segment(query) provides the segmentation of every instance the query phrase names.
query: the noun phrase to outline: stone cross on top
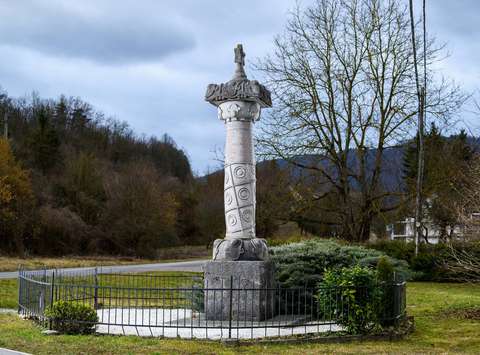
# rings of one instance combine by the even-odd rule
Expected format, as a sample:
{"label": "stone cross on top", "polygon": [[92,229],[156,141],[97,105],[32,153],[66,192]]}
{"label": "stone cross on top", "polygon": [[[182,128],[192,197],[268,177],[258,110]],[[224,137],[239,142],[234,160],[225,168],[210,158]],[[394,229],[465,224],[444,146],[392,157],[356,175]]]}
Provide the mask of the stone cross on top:
{"label": "stone cross on top", "polygon": [[247,77],[244,70],[245,60],[245,53],[244,53],[242,44],[237,44],[236,48],[234,50],[235,56],[234,61],[237,65],[233,79],[246,79]]}
{"label": "stone cross on top", "polygon": [[242,44],[238,44],[236,48],[234,49],[235,55],[235,61],[233,62],[241,64],[243,67],[245,63],[244,59],[245,57],[245,53],[244,53]]}

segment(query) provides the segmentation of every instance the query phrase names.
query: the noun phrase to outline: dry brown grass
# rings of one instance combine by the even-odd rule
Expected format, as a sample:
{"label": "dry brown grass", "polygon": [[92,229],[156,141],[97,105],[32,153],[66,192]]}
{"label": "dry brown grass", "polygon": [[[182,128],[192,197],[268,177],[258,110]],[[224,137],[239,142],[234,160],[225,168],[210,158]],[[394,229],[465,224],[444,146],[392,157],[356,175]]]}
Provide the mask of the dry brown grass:
{"label": "dry brown grass", "polygon": [[76,256],[54,257],[36,257],[22,258],[6,256],[0,256],[0,272],[5,271],[14,271],[18,269],[19,265],[22,265],[29,269],[37,269],[45,267],[50,268],[88,267],[95,266],[107,266],[118,265],[139,264],[168,262],[182,260],[208,258],[211,254],[211,250],[203,246],[183,246],[163,249],[158,250],[158,258],[154,259],[143,259],[131,257],[90,256]]}
{"label": "dry brown grass", "polygon": [[7,257],[0,257],[0,271],[14,271],[18,269],[19,265],[22,265],[30,269],[36,269],[45,267],[50,268],[87,267],[105,265],[103,266],[129,264],[135,264],[157,262],[159,260],[138,259],[134,258],[112,257],[86,257],[80,256],[52,257],[35,257],[29,258]]}

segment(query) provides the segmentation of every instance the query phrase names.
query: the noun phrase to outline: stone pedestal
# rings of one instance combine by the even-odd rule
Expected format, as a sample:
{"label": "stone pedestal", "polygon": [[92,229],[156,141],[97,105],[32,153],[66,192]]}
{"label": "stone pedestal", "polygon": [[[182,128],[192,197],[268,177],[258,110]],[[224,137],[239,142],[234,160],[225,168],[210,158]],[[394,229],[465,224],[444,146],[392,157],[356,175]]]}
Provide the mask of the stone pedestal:
{"label": "stone pedestal", "polygon": [[211,261],[206,263],[204,271],[205,286],[204,295],[206,318],[209,320],[230,321],[228,320],[249,322],[266,320],[274,316],[275,307],[274,270],[273,264],[269,261]]}

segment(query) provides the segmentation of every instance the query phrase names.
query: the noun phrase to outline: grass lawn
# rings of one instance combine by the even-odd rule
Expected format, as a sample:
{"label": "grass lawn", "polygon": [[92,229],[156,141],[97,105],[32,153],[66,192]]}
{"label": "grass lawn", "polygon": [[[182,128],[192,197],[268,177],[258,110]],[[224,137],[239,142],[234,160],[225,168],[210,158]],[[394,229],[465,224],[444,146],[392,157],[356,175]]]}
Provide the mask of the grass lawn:
{"label": "grass lawn", "polygon": [[17,308],[18,292],[17,279],[0,279],[0,308]]}
{"label": "grass lawn", "polygon": [[84,267],[99,266],[105,266],[135,264],[155,263],[192,259],[203,259],[211,256],[211,250],[203,246],[182,246],[173,248],[166,248],[158,250],[158,259],[142,259],[127,257],[114,257],[98,256],[94,257],[78,256],[54,257],[43,257],[21,258],[16,257],[0,256],[0,272],[5,271],[16,271],[21,264],[30,269],[37,269],[45,267],[50,268]]}
{"label": "grass lawn", "polygon": [[[212,354],[254,353],[273,354],[362,353],[467,353],[476,354],[480,353],[480,319],[469,319],[467,309],[477,309],[476,318],[480,307],[480,285],[460,284],[416,283],[408,283],[408,312],[415,317],[416,331],[404,340],[392,342],[382,341],[341,344],[277,344],[244,346],[237,348],[226,347],[217,342],[181,340],[177,339],[140,338],[132,336],[43,336],[39,328],[31,322],[19,319],[16,315],[0,314],[0,346],[38,354],[55,354],[61,349],[62,353],[69,354],[181,354],[191,353]],[[5,300],[0,300],[3,305],[15,300],[15,282],[10,280],[0,285],[11,293]]]}

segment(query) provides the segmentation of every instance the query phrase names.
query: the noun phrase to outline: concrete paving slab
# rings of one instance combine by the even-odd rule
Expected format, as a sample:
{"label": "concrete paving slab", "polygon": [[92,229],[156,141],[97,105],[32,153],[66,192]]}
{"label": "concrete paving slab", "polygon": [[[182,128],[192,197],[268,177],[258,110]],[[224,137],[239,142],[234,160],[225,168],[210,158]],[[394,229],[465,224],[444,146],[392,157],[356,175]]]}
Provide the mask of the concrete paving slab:
{"label": "concrete paving slab", "polygon": [[[97,311],[100,322],[112,324],[110,325],[102,324],[97,326],[96,331],[101,334],[132,335],[151,337],[158,337],[194,339],[212,339],[217,340],[229,338],[229,325],[227,321],[208,321],[208,329],[203,313],[193,312],[188,309],[164,309],[160,308],[142,309],[102,309]],[[234,321],[232,324],[231,337],[238,339],[257,339],[271,337],[286,336],[341,331],[341,327],[335,324],[318,324],[314,322],[309,322],[299,325],[299,319],[296,315],[276,317],[267,321],[255,322],[240,322]]]}
{"label": "concrete paving slab", "polygon": [[6,349],[4,348],[0,348],[0,355],[30,355],[30,354],[13,350]]}

